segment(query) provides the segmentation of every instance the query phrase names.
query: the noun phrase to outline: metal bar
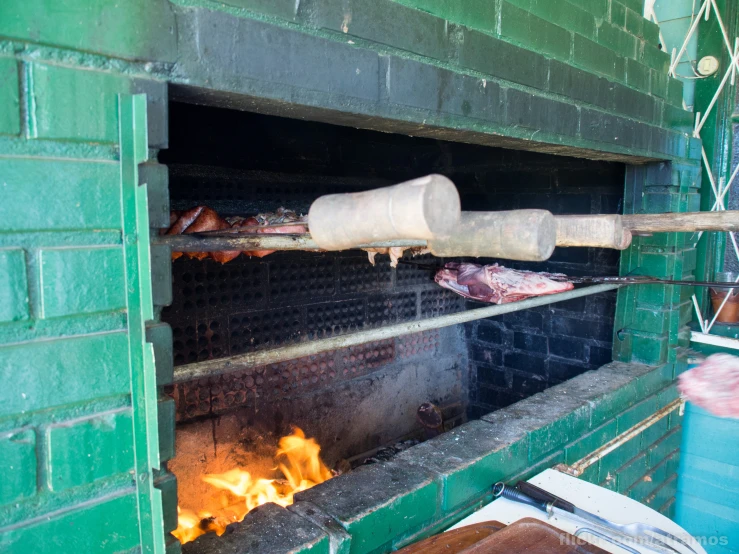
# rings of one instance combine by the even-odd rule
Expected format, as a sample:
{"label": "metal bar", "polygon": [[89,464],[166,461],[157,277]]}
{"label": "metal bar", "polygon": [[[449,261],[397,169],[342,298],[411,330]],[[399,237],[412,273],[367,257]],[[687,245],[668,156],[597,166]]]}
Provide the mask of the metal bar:
{"label": "metal bar", "polygon": [[[207,252],[230,251],[283,250],[322,250],[308,235],[269,234],[238,236],[221,236],[217,237],[192,235],[159,235],[152,238],[152,243],[160,245],[169,245],[173,252]],[[395,240],[356,246],[355,248],[426,247],[427,243],[425,240]]]}
{"label": "metal bar", "polygon": [[623,285],[602,284],[551,295],[547,295],[507,304],[491,306],[443,316],[393,325],[345,335],[301,343],[273,349],[242,354],[225,358],[209,360],[174,367],[174,383],[180,383],[204,377],[223,374],[255,367],[294,359],[336,349],[343,348],[449,326],[577,298],[617,289]]}
{"label": "metal bar", "polygon": [[683,400],[678,398],[668,404],[650,416],[639,423],[633,426],[587,456],[576,462],[568,466],[564,464],[560,464],[554,468],[566,473],[578,477],[589,467],[633,438],[646,429],[653,425],[683,404]]}

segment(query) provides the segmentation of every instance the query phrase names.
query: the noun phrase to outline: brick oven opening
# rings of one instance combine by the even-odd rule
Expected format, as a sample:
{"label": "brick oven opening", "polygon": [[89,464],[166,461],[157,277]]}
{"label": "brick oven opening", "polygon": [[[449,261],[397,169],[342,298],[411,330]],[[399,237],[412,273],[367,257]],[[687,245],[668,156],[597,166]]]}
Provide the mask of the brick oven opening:
{"label": "brick oven opening", "polygon": [[[388,256],[376,255],[374,267],[360,250],[335,253],[276,252],[262,258],[241,255],[226,264],[182,256],[172,262],[173,301],[160,315],[172,327],[176,384],[168,389],[176,405],[176,455],[168,467],[177,475],[180,507],[195,510],[204,496],[223,504],[201,476],[247,467],[254,478],[284,479],[274,465],[280,439],[301,430],[318,445],[327,471],[341,473],[359,465],[387,459],[414,444],[611,361],[615,290],[459,325],[365,343],[295,359],[228,371],[230,357],[474,309],[480,306],[436,285],[430,266],[446,261],[425,254],[391,268]],[[369,190],[437,172],[451,179],[459,190],[464,211],[542,208],[557,214],[621,214],[625,166],[621,164],[422,138],[172,101],[170,108],[170,145],[158,157],[169,168],[169,197],[172,211],[207,205],[222,216],[250,216],[284,207],[306,214],[311,202],[323,194]],[[558,272],[573,276],[618,274],[619,251],[593,248],[559,248],[544,264],[482,259],[517,269]],[[219,372],[191,380],[176,377],[206,361]]]}

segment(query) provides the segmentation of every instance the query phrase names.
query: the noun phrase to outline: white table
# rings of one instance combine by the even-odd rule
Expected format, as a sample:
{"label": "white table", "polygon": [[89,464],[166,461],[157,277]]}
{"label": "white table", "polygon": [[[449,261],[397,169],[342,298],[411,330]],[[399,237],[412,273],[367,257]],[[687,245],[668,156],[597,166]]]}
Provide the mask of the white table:
{"label": "white table", "polygon": [[[551,469],[547,469],[529,480],[529,482],[570,502],[582,509],[615,522],[624,523],[638,522],[651,524],[686,541],[688,533],[673,521],[652,509],[634,500],[615,492]],[[587,521],[570,514],[564,515],[560,512],[550,517],[545,513],[530,506],[502,498],[498,498],[458,523],[450,529],[455,529],[476,523],[495,520],[505,524],[510,524],[522,518],[536,518],[573,535],[578,529],[592,527]],[[616,554],[622,554],[629,551],[596,537],[584,533],[580,537],[609,552]],[[629,547],[642,554],[667,552],[674,554],[674,551],[646,546],[630,542]],[[690,544],[698,554],[706,554],[703,548],[694,539]],[[689,554],[690,550],[679,545],[674,545],[677,550]],[[596,530],[603,531],[602,527]]]}

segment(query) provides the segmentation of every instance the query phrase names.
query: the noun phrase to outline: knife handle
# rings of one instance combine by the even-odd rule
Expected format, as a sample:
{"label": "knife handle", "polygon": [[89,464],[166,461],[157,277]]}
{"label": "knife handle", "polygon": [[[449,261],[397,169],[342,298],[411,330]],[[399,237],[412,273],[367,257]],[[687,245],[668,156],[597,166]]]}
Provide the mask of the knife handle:
{"label": "knife handle", "polygon": [[570,513],[575,513],[575,505],[553,494],[530,483],[523,481],[519,481],[516,485],[517,489],[529,497],[537,501],[547,504],[551,503],[553,506]]}
{"label": "knife handle", "polygon": [[497,497],[502,497],[507,499],[513,501],[528,505],[545,512],[548,512],[548,506],[546,502],[542,502],[533,498],[532,498],[515,488],[507,486],[505,484],[498,482],[493,488],[493,494]]}

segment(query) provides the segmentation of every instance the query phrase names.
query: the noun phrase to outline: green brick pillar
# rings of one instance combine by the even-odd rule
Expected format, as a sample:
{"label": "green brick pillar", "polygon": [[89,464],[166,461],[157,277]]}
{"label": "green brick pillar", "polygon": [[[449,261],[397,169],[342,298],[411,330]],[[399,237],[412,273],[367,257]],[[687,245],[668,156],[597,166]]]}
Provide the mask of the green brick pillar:
{"label": "green brick pillar", "polygon": [[[689,334],[687,326],[692,317],[691,288],[672,285],[643,285],[626,287],[619,290],[614,331],[614,359],[621,361],[657,365],[675,361],[675,347],[688,344]],[[699,209],[700,167],[694,162],[659,162],[641,166],[627,167],[624,212],[633,214],[695,211]],[[621,275],[644,274],[667,279],[692,279],[695,275],[697,234],[681,233],[662,233],[647,237],[634,237],[631,247],[623,252],[621,258]]]}

